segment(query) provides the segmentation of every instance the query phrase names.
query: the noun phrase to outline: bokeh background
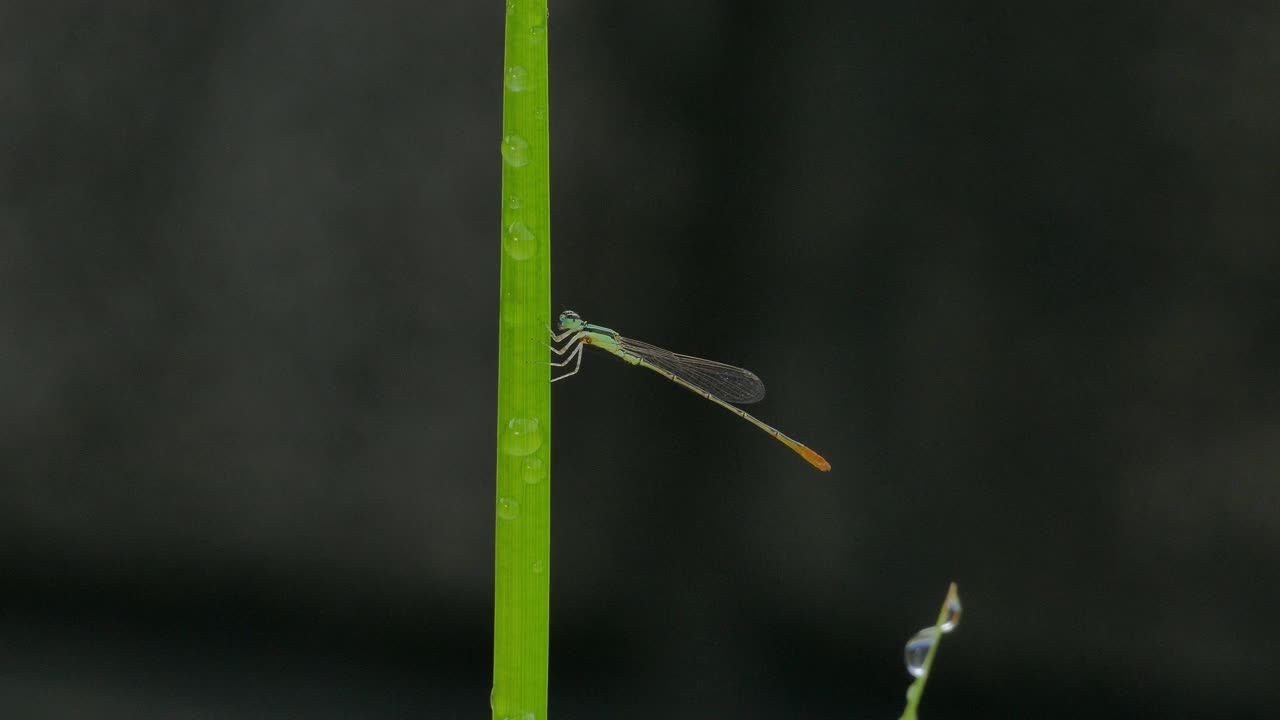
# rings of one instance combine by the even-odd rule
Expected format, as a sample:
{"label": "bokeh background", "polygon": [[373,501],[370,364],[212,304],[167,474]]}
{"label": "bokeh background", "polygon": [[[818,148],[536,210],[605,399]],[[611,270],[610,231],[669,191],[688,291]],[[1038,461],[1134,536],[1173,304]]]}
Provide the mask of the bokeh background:
{"label": "bokeh background", "polygon": [[[755,369],[771,390],[757,414],[827,455],[835,469],[824,476],[725,411],[598,353],[555,392],[552,718],[896,718],[907,682],[901,648],[958,580],[967,614],[941,653],[922,708],[926,717],[1263,718],[1280,702],[1272,641],[1280,627],[1280,215],[1280,7],[1270,3],[887,3],[660,0],[638,4],[558,0],[550,11],[555,301],[642,340]],[[503,2],[437,2],[3,3],[0,21],[0,713],[6,718],[487,718],[489,692]]]}

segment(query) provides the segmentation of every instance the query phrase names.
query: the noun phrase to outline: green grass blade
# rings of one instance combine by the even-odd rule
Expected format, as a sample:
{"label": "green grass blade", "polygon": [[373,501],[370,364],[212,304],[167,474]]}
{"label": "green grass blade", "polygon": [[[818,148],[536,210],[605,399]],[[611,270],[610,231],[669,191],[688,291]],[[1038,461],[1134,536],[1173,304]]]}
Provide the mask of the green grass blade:
{"label": "green grass blade", "polygon": [[921,666],[922,672],[909,687],[906,694],[907,704],[899,720],[917,720],[917,710],[937,651],[943,635],[953,629],[958,624],[960,615],[960,602],[956,584],[952,582],[936,622],[932,629],[934,637]]}
{"label": "green grass blade", "polygon": [[495,548],[494,667],[491,707],[494,720],[543,720],[547,717],[550,515],[550,371],[546,323],[550,317],[550,255],[548,121],[547,0],[507,0],[503,84],[501,273],[500,288],[497,473]]}

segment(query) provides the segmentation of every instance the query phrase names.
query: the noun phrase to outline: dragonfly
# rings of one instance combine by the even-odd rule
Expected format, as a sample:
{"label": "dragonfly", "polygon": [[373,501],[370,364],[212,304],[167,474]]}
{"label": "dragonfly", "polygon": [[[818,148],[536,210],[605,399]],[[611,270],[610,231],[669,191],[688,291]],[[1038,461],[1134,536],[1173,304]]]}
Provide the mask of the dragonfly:
{"label": "dragonfly", "polygon": [[819,470],[828,472],[831,467],[827,460],[813,450],[734,405],[759,402],[765,396],[765,387],[760,378],[748,370],[708,360],[674,353],[658,347],[622,336],[612,329],[585,322],[578,313],[567,309],[558,318],[559,334],[548,327],[553,343],[567,341],[562,347],[550,346],[551,350],[565,360],[549,363],[554,367],[565,367],[574,362],[574,368],[551,380],[555,382],[576,374],[581,368],[583,348],[589,345],[603,350],[631,364],[647,368],[743,418],[791,449]]}

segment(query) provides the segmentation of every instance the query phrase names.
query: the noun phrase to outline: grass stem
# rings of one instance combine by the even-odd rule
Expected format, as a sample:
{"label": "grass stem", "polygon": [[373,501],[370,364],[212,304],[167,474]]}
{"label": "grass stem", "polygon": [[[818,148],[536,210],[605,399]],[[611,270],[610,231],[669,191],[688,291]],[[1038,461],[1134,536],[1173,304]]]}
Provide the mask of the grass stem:
{"label": "grass stem", "polygon": [[547,0],[507,0],[503,83],[501,255],[495,537],[494,668],[491,702],[493,720],[546,720],[547,704],[550,551],[550,371],[546,323],[550,320],[550,260],[547,23]]}

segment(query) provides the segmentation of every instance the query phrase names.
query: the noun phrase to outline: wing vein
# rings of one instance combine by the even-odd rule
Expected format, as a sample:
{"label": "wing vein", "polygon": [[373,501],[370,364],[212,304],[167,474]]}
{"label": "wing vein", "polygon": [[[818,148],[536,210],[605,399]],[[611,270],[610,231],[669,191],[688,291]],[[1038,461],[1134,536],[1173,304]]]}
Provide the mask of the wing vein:
{"label": "wing vein", "polygon": [[656,366],[674,374],[725,401],[736,404],[748,404],[760,401],[765,395],[765,386],[758,376],[745,369],[701,358],[674,353],[646,343],[628,338],[619,338],[622,349],[641,357]]}

